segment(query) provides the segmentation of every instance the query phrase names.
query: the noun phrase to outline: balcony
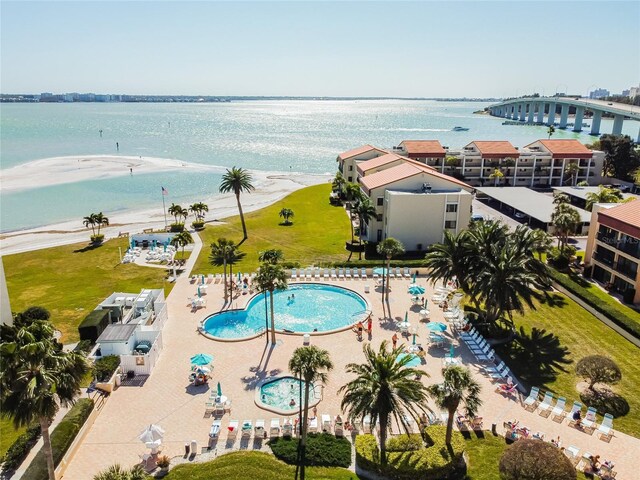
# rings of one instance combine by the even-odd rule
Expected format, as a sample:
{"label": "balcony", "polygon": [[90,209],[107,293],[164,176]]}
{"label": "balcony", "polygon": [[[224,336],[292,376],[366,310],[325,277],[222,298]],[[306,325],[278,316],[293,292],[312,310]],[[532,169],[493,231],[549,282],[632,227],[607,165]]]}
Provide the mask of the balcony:
{"label": "balcony", "polygon": [[640,243],[634,243],[619,241],[617,245],[617,249],[623,252],[636,258],[640,258]]}
{"label": "balcony", "polygon": [[596,237],[598,241],[604,243],[613,247],[616,247],[617,244],[616,235],[610,235],[612,234],[606,235],[608,234],[598,232]]}
{"label": "balcony", "polygon": [[637,264],[634,269],[628,262],[617,262],[614,268],[618,274],[621,274],[633,281],[634,283],[637,275]]}
{"label": "balcony", "polygon": [[614,257],[611,255],[603,255],[601,252],[595,251],[592,258],[601,263],[610,267],[613,267],[614,263]]}

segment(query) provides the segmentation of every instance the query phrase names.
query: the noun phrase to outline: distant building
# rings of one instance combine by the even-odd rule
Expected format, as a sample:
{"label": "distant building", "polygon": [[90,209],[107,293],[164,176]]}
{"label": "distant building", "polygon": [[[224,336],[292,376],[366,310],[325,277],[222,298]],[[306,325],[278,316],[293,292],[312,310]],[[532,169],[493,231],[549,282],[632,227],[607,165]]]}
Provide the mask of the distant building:
{"label": "distant building", "polygon": [[630,89],[624,89],[626,90],[622,90],[621,95],[621,96],[626,97],[630,97]]}
{"label": "distant building", "polygon": [[356,181],[357,163],[381,156],[387,154],[388,152],[384,150],[367,144],[344,152],[338,155],[337,159],[338,165],[338,170],[340,171],[347,181],[352,182]]}
{"label": "distant building", "polygon": [[592,278],[608,286],[615,291],[621,293],[628,302],[640,303],[640,225],[640,200],[619,204],[595,204],[593,208],[591,224],[588,235],[585,258],[585,268],[590,268]]}
{"label": "distant building", "polygon": [[629,90],[629,96],[630,98],[634,98],[639,95],[640,95],[640,86],[636,87],[631,87]]}
{"label": "distant building", "polygon": [[599,88],[589,93],[589,98],[592,99],[597,99],[604,98],[610,96],[610,91],[606,89],[602,88]]}

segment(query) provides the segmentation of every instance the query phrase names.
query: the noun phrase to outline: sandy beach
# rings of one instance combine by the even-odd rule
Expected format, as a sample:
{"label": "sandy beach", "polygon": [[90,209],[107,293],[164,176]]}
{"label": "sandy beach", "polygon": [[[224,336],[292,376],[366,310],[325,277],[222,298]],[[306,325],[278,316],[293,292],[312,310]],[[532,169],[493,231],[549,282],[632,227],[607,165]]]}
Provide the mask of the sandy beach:
{"label": "sandy beach", "polygon": [[[0,171],[1,192],[13,192],[31,188],[32,184],[39,187],[95,179],[109,178],[129,174],[129,168],[133,168],[135,172],[201,170],[205,172],[223,173],[225,168],[189,163],[176,160],[147,157],[82,156],[78,157],[62,157],[39,160]],[[82,218],[74,220],[30,229],[4,233],[0,237],[0,256],[61,245],[88,241],[89,231],[82,224]],[[307,186],[328,182],[332,176],[324,175],[252,171],[256,191],[242,196],[242,204],[245,212],[257,210],[273,203],[294,191]],[[114,213],[104,212],[110,218],[110,226],[103,229],[106,238],[116,237],[123,232],[135,233],[147,228],[163,228],[166,223],[162,206],[158,204],[157,208]],[[238,214],[234,194],[215,194],[205,198],[194,198],[193,201],[203,201],[210,206],[206,218],[207,222]]]}

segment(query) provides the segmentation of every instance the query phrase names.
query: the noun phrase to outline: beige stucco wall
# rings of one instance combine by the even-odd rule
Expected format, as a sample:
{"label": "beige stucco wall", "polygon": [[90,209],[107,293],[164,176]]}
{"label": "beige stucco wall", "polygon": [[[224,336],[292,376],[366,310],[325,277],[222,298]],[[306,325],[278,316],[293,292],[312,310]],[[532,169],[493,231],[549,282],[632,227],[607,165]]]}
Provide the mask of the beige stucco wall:
{"label": "beige stucco wall", "polygon": [[350,175],[352,177],[351,181],[355,182],[357,178],[357,163],[372,159],[386,154],[386,152],[381,152],[376,150],[372,150],[362,154],[351,157],[343,161],[338,161],[344,166],[342,171],[343,175],[347,180]]}
{"label": "beige stucco wall", "polygon": [[11,325],[13,324],[13,320],[9,298],[4,269],[1,256],[0,258],[0,324],[6,324]]}

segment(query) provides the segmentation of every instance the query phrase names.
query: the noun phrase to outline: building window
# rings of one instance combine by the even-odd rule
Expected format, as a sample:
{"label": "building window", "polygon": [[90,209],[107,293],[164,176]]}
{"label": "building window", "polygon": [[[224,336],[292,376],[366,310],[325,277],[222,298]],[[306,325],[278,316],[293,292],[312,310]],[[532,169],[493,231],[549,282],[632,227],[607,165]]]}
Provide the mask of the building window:
{"label": "building window", "polygon": [[446,207],[446,212],[449,213],[453,213],[457,212],[457,210],[458,204],[447,204]]}
{"label": "building window", "polygon": [[445,221],[445,229],[456,229],[456,221]]}
{"label": "building window", "polygon": [[383,230],[379,229],[377,231],[377,240],[378,242],[382,241],[382,231]]}
{"label": "building window", "polygon": [[377,206],[383,206],[384,198],[385,197],[378,197],[377,200]]}
{"label": "building window", "polygon": [[353,181],[352,178],[354,177],[350,176],[348,178],[348,182],[352,182]]}
{"label": "building window", "polygon": [[347,170],[352,171],[353,171],[353,165],[349,165],[349,169]]}
{"label": "building window", "polygon": [[383,220],[383,214],[377,214],[377,221],[379,221],[379,222]]}

